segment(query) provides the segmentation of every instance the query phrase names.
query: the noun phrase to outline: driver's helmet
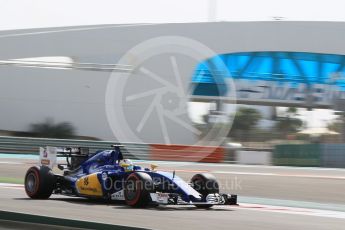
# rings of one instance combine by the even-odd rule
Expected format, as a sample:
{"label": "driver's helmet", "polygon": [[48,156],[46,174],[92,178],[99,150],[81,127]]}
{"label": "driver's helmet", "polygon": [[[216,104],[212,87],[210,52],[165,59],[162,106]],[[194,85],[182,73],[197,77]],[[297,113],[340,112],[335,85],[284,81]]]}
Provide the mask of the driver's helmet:
{"label": "driver's helmet", "polygon": [[125,171],[133,171],[134,167],[134,166],[133,162],[129,159],[122,159],[124,160],[120,160],[119,165],[124,168]]}

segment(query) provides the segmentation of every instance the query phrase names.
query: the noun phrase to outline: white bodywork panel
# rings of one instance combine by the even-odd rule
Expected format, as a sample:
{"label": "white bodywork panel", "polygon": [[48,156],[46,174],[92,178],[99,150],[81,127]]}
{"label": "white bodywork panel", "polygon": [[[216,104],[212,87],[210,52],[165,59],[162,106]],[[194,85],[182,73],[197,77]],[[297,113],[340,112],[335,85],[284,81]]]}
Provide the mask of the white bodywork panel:
{"label": "white bodywork panel", "polygon": [[114,200],[125,200],[124,194],[124,190],[119,190],[121,191],[116,192],[111,195],[111,199]]}
{"label": "white bodywork panel", "polygon": [[40,147],[39,165],[40,166],[46,166],[50,168],[51,169],[56,165],[57,159],[57,148],[55,147],[50,147],[48,146],[44,148],[42,147]]}
{"label": "white bodywork panel", "polygon": [[169,194],[167,193],[150,193],[151,200],[154,202],[156,202],[160,204],[168,204],[168,202]]}

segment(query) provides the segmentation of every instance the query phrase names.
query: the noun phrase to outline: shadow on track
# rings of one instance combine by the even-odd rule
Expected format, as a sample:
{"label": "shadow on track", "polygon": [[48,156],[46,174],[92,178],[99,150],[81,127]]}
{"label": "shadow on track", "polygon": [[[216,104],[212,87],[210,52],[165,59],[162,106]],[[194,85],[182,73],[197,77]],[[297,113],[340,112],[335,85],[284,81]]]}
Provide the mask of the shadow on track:
{"label": "shadow on track", "polygon": [[[215,207],[217,206],[205,209],[194,207],[196,206],[180,205],[158,205],[152,204],[142,209],[150,210],[163,211],[184,211],[188,210],[197,211],[233,211],[235,210],[225,208]],[[130,207],[124,203],[120,206],[115,206],[112,208],[117,209],[141,209],[139,208]]]}
{"label": "shadow on track", "polygon": [[[141,209],[139,208],[134,208],[129,206],[124,202],[126,201],[113,201],[98,199],[90,199],[78,197],[64,197],[60,198],[51,198],[47,199],[47,201],[51,201],[66,202],[74,204],[81,204],[90,206],[95,205],[97,205],[114,206],[111,208],[116,209]],[[234,210],[226,208],[215,207],[206,209],[202,209],[192,206],[180,205],[176,206],[170,205],[156,205],[152,204],[142,209],[150,210],[165,211],[184,211],[188,210],[197,211],[234,211]],[[15,200],[22,200],[33,201],[33,199],[29,198],[12,198]]]}
{"label": "shadow on track", "polygon": [[[99,199],[95,199],[78,197],[63,197],[59,198],[53,197],[55,198],[43,199],[37,199],[42,201],[44,200],[49,201],[57,201],[73,203],[77,204],[94,205],[104,204],[108,205],[125,204],[125,202],[123,201],[112,201]],[[32,201],[37,200],[35,199],[27,198],[12,198],[15,200],[28,200]]]}

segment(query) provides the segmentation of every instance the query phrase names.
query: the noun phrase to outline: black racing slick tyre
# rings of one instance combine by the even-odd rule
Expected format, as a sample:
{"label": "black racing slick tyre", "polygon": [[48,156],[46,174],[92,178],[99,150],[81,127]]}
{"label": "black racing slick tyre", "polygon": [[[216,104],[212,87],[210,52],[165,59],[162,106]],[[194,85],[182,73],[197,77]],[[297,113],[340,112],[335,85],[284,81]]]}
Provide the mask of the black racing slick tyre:
{"label": "black racing slick tyre", "polygon": [[125,182],[124,191],[125,200],[127,204],[128,205],[134,207],[143,207],[147,206],[150,202],[151,200],[150,196],[150,192],[153,192],[154,188],[153,181],[151,177],[151,176],[146,173],[140,172],[135,172],[130,174],[127,178]]}
{"label": "black racing slick tyre", "polygon": [[[219,185],[216,179],[213,175],[206,173],[200,173],[202,174],[197,174],[192,177],[191,182],[193,188],[203,196],[202,201],[206,203],[206,198],[208,194],[219,193]],[[213,206],[212,204],[199,204],[195,205],[198,208],[209,208]]]}
{"label": "black racing slick tyre", "polygon": [[41,167],[35,166],[28,169],[25,178],[25,182],[24,182],[26,194],[31,198],[34,199],[48,199],[51,195],[54,189],[56,179],[50,168],[43,166]]}

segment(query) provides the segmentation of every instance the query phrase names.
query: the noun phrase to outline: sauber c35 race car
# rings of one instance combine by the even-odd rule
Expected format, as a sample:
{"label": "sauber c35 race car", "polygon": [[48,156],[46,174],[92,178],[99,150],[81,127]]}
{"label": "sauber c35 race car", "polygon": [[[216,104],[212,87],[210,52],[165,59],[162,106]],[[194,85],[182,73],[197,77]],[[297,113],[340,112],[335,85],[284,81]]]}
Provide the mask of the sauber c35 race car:
{"label": "sauber c35 race car", "polygon": [[[219,194],[219,185],[214,176],[204,173],[197,174],[192,177],[189,184],[173,173],[156,170],[156,165],[151,165],[151,169],[132,164],[132,160],[124,159],[120,145],[112,145],[113,149],[98,151],[92,154],[89,153],[87,148],[60,148],[52,147],[40,148],[40,156],[39,165],[29,168],[25,177],[25,191],[30,198],[37,199],[47,199],[53,194],[90,198],[96,198],[110,200],[121,200],[134,207],[144,207],[150,204],[159,205],[194,205],[199,208],[209,208],[214,205],[237,205],[237,195],[223,194]],[[66,157],[66,163],[62,164],[57,164],[57,157]],[[60,174],[55,174],[52,169],[56,165],[63,172]]]}

